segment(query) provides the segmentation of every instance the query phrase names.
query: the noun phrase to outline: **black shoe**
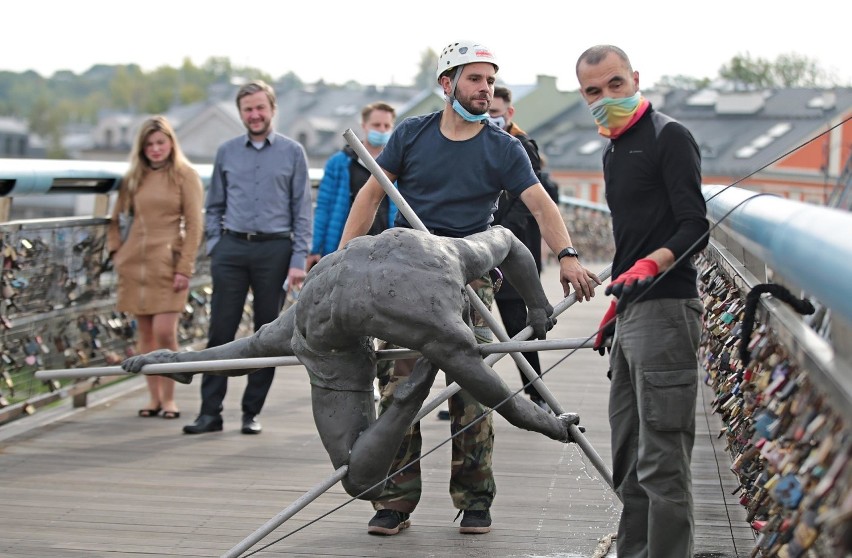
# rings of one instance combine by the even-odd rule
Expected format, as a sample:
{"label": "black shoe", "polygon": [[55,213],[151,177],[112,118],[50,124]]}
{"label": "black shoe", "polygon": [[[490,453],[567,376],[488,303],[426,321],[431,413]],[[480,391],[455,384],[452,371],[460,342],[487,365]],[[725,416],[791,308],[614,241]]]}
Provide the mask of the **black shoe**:
{"label": "black shoe", "polygon": [[194,423],[183,426],[183,432],[187,434],[196,434],[220,431],[223,429],[223,421],[221,416],[207,415],[202,414],[197,417]]}
{"label": "black shoe", "polygon": [[485,534],[490,532],[491,519],[489,510],[463,510],[463,517],[458,531],[462,534]]}
{"label": "black shoe", "polygon": [[410,514],[388,509],[382,509],[377,512],[368,524],[368,534],[386,536],[395,535],[405,528],[409,527],[411,523],[409,519]]}
{"label": "black shoe", "polygon": [[254,416],[250,415],[243,415],[241,432],[244,434],[258,434],[262,432],[262,427],[260,423],[256,420]]}

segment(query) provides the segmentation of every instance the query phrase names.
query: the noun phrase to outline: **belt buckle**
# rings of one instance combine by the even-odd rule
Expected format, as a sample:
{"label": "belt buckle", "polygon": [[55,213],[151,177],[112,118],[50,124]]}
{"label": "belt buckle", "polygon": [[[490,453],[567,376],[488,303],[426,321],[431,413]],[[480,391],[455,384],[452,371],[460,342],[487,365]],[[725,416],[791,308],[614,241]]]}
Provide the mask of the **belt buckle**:
{"label": "belt buckle", "polygon": [[252,241],[252,237],[257,237],[258,235],[258,233],[246,233],[246,240],[250,242]]}

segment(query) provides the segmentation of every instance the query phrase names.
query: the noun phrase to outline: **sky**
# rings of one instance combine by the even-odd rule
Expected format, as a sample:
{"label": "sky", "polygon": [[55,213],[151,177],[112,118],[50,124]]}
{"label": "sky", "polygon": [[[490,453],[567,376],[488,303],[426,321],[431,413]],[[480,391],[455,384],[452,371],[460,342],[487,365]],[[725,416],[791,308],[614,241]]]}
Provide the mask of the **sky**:
{"label": "sky", "polygon": [[814,60],[845,85],[852,85],[852,61],[848,52],[852,2],[820,0],[803,1],[713,0],[687,3],[663,0],[590,2],[555,0],[494,1],[490,3],[448,2],[304,0],[249,0],[241,1],[179,0],[131,3],[113,0],[30,0],[26,2],[4,2],[1,10],[4,48],[0,52],[0,70],[19,72],[33,70],[46,77],[61,69],[80,74],[96,64],[139,64],[146,72],[161,66],[179,67],[187,57],[198,67],[211,57],[228,57],[233,65],[256,67],[276,78],[292,71],[305,82],[343,83],[352,80],[371,85],[412,84],[424,52],[430,48],[438,54],[449,42],[472,40],[488,46],[500,61],[499,79],[507,84],[533,84],[538,75],[555,76],[560,90],[577,90],[574,66],[579,54],[592,44],[613,43],[626,51],[640,76],[640,86],[650,87],[663,76],[716,77],[720,68],[738,54],[774,61],[779,54],[799,54]]}

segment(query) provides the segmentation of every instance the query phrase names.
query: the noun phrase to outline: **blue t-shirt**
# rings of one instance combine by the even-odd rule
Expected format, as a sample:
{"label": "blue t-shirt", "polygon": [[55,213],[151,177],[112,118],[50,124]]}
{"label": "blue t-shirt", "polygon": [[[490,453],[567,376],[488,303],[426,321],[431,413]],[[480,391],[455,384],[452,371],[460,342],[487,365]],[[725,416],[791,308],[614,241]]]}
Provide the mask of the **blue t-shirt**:
{"label": "blue t-shirt", "polygon": [[[377,163],[384,169],[396,175],[399,191],[426,227],[439,235],[461,237],[485,230],[492,219],[500,192],[505,189],[516,196],[538,182],[526,153],[520,141],[495,126],[486,123],[476,137],[463,141],[452,141],[443,136],[439,129],[442,111],[426,115],[408,118],[395,128],[389,142],[377,159]],[[410,226],[399,212],[395,224],[399,226]]]}

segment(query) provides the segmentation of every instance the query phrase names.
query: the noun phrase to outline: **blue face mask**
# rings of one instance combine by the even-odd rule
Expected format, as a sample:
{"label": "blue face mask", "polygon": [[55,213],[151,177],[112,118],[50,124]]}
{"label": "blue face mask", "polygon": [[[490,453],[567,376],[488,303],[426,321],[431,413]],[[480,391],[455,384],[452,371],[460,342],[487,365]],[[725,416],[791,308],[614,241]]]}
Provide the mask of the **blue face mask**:
{"label": "blue face mask", "polygon": [[488,116],[489,121],[501,129],[505,129],[506,123],[505,117],[501,115],[501,116],[494,117]]}
{"label": "blue face mask", "polygon": [[472,114],[460,104],[457,99],[452,102],[453,109],[465,120],[469,122],[479,122],[488,118],[487,112],[480,115],[474,115]]}
{"label": "blue face mask", "polygon": [[369,144],[375,147],[382,147],[386,146],[390,138],[392,133],[391,131],[385,132],[381,132],[372,129],[368,131],[367,140]]}

